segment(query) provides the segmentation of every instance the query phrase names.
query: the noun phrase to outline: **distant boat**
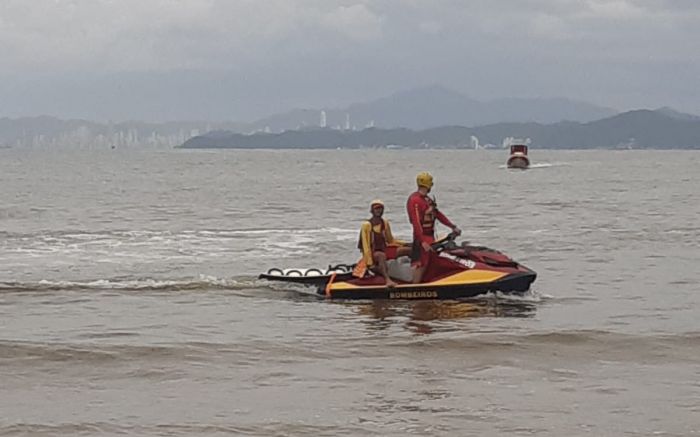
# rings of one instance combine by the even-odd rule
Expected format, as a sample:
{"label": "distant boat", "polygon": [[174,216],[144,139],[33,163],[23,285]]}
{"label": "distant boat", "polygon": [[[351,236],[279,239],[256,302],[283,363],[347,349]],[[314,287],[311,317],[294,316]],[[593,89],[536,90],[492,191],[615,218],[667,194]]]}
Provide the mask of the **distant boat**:
{"label": "distant boat", "polygon": [[525,141],[516,141],[510,144],[510,155],[507,161],[506,165],[508,168],[525,169],[529,168],[530,164],[530,161],[528,157],[528,147],[525,143]]}

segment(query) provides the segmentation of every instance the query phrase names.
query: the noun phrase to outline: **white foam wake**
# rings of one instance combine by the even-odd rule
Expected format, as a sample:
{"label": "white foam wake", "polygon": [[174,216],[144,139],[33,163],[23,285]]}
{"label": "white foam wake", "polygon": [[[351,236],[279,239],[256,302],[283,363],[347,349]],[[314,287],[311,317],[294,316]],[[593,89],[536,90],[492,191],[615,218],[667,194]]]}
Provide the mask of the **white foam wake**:
{"label": "white foam wake", "polygon": [[238,289],[258,286],[256,280],[252,278],[220,278],[204,275],[195,278],[169,279],[161,279],[147,278],[127,280],[109,279],[100,279],[84,281],[50,280],[43,280],[32,282],[0,282],[0,292],[45,291],[72,290],[129,290],[133,291],[154,290],[186,290],[209,289]]}

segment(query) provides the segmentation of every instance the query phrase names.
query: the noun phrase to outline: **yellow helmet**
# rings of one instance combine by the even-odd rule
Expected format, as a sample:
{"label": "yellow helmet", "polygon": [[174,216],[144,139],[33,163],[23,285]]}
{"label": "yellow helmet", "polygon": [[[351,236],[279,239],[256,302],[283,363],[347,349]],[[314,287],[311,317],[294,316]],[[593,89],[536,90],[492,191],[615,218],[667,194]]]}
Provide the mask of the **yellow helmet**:
{"label": "yellow helmet", "polygon": [[370,212],[375,206],[379,206],[384,207],[384,205],[383,201],[379,199],[374,199],[370,204]]}
{"label": "yellow helmet", "polygon": [[433,184],[433,176],[428,172],[421,172],[417,175],[416,179],[418,187],[424,187],[429,189],[432,188]]}

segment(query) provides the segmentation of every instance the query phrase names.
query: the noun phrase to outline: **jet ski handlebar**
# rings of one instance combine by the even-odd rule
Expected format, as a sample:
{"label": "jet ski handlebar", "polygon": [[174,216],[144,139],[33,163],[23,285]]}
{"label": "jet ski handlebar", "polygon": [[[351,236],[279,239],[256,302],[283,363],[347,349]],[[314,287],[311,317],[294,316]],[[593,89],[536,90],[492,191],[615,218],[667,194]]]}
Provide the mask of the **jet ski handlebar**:
{"label": "jet ski handlebar", "polygon": [[431,248],[437,252],[456,246],[456,239],[459,234],[453,231],[446,236],[438,240],[431,245]]}

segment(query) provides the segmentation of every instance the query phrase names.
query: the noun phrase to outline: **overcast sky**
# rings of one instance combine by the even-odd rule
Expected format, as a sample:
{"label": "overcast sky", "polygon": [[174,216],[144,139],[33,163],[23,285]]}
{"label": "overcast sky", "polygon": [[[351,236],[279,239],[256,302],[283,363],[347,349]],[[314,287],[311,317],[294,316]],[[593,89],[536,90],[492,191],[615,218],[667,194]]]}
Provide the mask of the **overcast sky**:
{"label": "overcast sky", "polygon": [[0,116],[49,115],[105,120],[143,119],[148,120],[192,119],[247,120],[296,107],[335,107],[425,85],[440,84],[481,100],[509,97],[568,97],[618,109],[670,107],[700,115],[700,0],[685,0],[253,0],[0,0]]}

